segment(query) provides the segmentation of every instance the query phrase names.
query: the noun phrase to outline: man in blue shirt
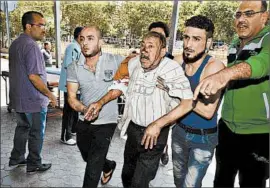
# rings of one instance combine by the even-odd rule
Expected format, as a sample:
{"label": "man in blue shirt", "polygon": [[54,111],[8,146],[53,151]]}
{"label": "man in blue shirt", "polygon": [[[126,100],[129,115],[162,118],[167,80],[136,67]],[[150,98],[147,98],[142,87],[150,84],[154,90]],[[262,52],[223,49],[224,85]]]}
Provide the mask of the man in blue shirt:
{"label": "man in blue shirt", "polygon": [[[177,188],[184,187],[201,187],[203,178],[212,159],[214,152],[214,150],[218,142],[217,123],[217,110],[222,92],[218,92],[217,94],[208,99],[199,98],[195,103],[194,109],[183,118],[182,117],[172,129],[172,156],[174,176],[174,182]],[[206,53],[212,41],[214,30],[214,26],[211,20],[204,16],[199,15],[192,17],[185,22],[185,28],[183,34],[183,55],[174,58],[181,64],[189,81],[193,92],[201,80],[219,71],[225,67],[223,63],[215,59]]]}
{"label": "man in blue shirt", "polygon": [[[66,73],[68,65],[72,63],[73,61],[77,61],[79,58],[81,53],[81,49],[78,39],[79,41],[79,35],[83,27],[76,27],[74,31],[74,40],[67,47],[65,51],[65,54],[64,59],[61,70],[59,85],[59,90],[63,91],[64,93],[64,104],[62,120],[62,126],[61,137],[60,141],[68,145],[76,145],[76,140],[72,139],[72,135],[75,134],[75,127],[77,123],[78,119],[78,112],[72,109],[67,101],[67,90],[66,85],[67,73]],[[79,98],[79,94],[77,94],[77,98]]]}
{"label": "man in blue shirt", "polygon": [[[22,18],[22,23],[24,31],[11,45],[9,51],[10,90],[11,91],[10,96],[12,103],[12,109],[15,109],[16,113],[17,125],[14,137],[14,144],[9,163],[9,167],[16,167],[20,165],[25,165],[27,162],[27,172],[30,173],[38,171],[47,171],[51,166],[51,164],[42,164],[40,155],[42,148],[46,122],[47,108],[50,99],[53,107],[56,105],[56,98],[49,90],[46,85],[47,81],[44,59],[36,41],[44,40],[45,34],[45,20],[40,12],[30,11],[24,14]],[[26,161],[25,156],[26,144],[28,140],[29,153]]]}

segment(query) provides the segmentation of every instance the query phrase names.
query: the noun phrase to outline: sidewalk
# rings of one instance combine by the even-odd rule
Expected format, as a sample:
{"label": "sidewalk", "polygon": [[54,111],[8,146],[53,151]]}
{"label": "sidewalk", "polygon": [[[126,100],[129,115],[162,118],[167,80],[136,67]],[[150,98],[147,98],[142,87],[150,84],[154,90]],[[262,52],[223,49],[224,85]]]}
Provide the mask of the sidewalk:
{"label": "sidewalk", "polygon": [[[45,138],[42,153],[42,158],[44,163],[52,163],[52,168],[44,173],[38,173],[31,175],[25,173],[27,167],[18,167],[12,170],[8,170],[8,163],[13,144],[13,138],[16,125],[15,114],[14,112],[8,113],[5,106],[1,106],[1,111],[1,183],[1,187],[76,187],[82,187],[85,165],[81,157],[77,146],[68,146],[60,143],[59,139],[61,130],[61,117],[52,117],[48,119]],[[117,166],[112,179],[106,187],[122,187],[121,178],[121,171],[123,163],[123,155],[125,140],[119,138],[119,131],[117,130],[113,138],[109,152],[108,157],[110,159],[116,160]],[[158,173],[154,181],[151,182],[151,186],[156,187],[174,187],[173,180],[171,158],[170,163],[165,167],[160,165]]]}

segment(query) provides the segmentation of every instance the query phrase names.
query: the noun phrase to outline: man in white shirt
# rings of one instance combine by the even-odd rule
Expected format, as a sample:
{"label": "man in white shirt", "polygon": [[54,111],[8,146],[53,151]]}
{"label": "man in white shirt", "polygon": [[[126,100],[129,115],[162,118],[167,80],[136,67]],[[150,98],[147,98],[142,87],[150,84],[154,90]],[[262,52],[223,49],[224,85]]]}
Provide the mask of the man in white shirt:
{"label": "man in white shirt", "polygon": [[[164,56],[166,52],[166,40],[164,36],[156,32],[148,32],[143,39],[140,50],[140,56],[131,59],[128,66],[130,78],[126,94],[126,102],[124,114],[118,126],[121,128],[121,136],[127,135],[127,139],[124,154],[124,163],[122,173],[122,181],[124,187],[138,187],[142,188],[149,187],[149,182],[154,179],[159,165],[159,161],[167,142],[169,127],[174,121],[184,115],[192,109],[192,93],[188,79],[185,76],[181,66],[174,61]],[[119,95],[120,90],[114,89],[97,102],[102,106],[115,97]],[[161,90],[156,87],[158,76],[162,77],[170,88],[169,94],[165,91]],[[97,117],[99,111],[95,109],[93,111],[90,106],[85,116],[85,118],[90,120]],[[181,99],[181,103],[178,105],[178,100],[176,97]]]}
{"label": "man in white shirt", "polygon": [[40,51],[42,52],[45,63],[45,66],[48,67],[52,67],[52,60],[51,47],[51,43],[49,41],[45,41],[47,42],[44,42],[44,48]]}

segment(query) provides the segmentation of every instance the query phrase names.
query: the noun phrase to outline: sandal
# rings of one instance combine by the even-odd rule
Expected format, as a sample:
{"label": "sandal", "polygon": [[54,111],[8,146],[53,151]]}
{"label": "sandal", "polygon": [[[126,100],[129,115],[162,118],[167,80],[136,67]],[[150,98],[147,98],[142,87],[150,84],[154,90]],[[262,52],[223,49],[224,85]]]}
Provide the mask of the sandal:
{"label": "sandal", "polygon": [[106,185],[111,179],[114,172],[116,168],[116,163],[114,162],[113,168],[111,170],[110,174],[106,175],[105,174],[103,171],[103,178],[105,179],[109,178],[108,179],[105,183],[101,177],[101,185]]}

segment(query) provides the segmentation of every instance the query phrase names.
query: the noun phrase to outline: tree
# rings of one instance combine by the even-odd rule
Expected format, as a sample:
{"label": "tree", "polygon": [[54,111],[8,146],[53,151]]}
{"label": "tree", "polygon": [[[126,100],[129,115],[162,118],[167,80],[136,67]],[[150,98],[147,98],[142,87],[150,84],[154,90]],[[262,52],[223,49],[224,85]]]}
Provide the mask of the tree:
{"label": "tree", "polygon": [[233,38],[235,33],[233,23],[234,20],[233,15],[237,8],[239,3],[237,2],[231,1],[233,2],[225,1],[204,1],[197,10],[195,14],[200,14],[206,16],[212,20],[215,26],[215,28],[214,39],[218,40],[222,40],[228,43],[230,43]]}
{"label": "tree", "polygon": [[200,3],[196,2],[182,2],[180,5],[179,10],[179,12],[178,27],[179,34],[180,36],[176,38],[178,38],[180,37],[180,40],[182,37],[182,33],[184,29],[184,24],[186,20],[193,16],[199,14],[197,13],[196,12],[196,11],[200,5]]}

